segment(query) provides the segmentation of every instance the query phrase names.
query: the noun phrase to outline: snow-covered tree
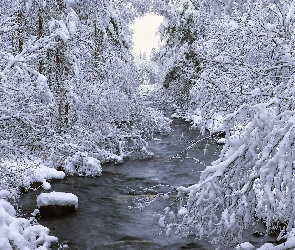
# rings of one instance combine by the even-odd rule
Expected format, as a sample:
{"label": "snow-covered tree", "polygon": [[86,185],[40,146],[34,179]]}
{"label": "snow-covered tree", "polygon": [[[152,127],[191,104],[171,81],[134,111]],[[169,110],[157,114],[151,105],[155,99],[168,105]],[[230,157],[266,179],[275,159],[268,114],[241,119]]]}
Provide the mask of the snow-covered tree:
{"label": "snow-covered tree", "polygon": [[[183,49],[186,53],[192,50],[199,62],[199,72],[188,77],[194,84],[187,95],[188,106],[180,106],[182,113],[200,115],[199,125],[203,132],[211,118],[218,114],[224,117],[222,129],[226,134],[226,143],[218,159],[205,169],[198,184],[187,187],[178,187],[178,207],[167,208],[164,216],[160,220],[162,226],[165,220],[167,233],[174,229],[181,235],[195,234],[197,238],[215,234],[214,242],[222,249],[229,246],[234,246],[241,242],[243,231],[257,219],[265,221],[269,232],[281,223],[280,236],[292,231],[295,219],[293,190],[294,182],[293,127],[294,105],[293,81],[294,45],[294,1],[255,1],[249,6],[249,2],[237,1],[232,6],[230,1],[211,1],[210,10],[214,9],[214,18],[207,12],[201,12],[203,4],[195,12],[194,16],[203,15],[204,19],[196,19],[193,27],[205,22],[207,27],[187,49]],[[195,72],[195,66],[190,67],[186,63],[185,73]],[[167,54],[175,49],[170,46],[163,49]],[[169,43],[169,37],[175,37],[167,33],[165,38]],[[240,7],[245,3],[245,12]],[[230,5],[230,11],[224,10]],[[184,55],[180,50],[177,55]],[[294,247],[291,242],[287,247]],[[278,249],[285,249],[282,244]],[[171,61],[169,56],[166,60]]]}
{"label": "snow-covered tree", "polygon": [[17,5],[11,4],[11,6],[5,3],[1,6],[6,6],[2,9],[1,28],[1,58],[0,67],[1,93],[0,97],[1,109],[1,123],[2,131],[1,135],[2,153],[1,157],[7,153],[6,149],[12,151],[17,150],[13,145],[34,147],[34,142],[39,143],[43,135],[51,133],[51,122],[53,111],[53,105],[54,99],[51,91],[48,85],[48,79],[38,71],[38,57],[54,44],[54,40],[58,35],[57,33],[47,34],[39,38],[36,32],[29,33],[28,30],[32,30],[34,26],[29,21],[25,22],[25,14],[30,15],[26,11],[24,3]]}
{"label": "snow-covered tree", "polygon": [[190,1],[181,1],[179,2],[175,2],[166,16],[165,20],[162,24],[159,31],[163,45],[157,56],[160,60],[164,75],[162,76],[164,79],[163,85],[166,89],[168,100],[170,99],[173,103],[184,109],[188,104],[189,100],[189,94],[190,90],[195,83],[191,80],[195,78],[199,71],[199,66],[201,58],[197,56],[195,52],[192,48],[192,45],[204,35],[204,31],[207,24],[202,11]]}
{"label": "snow-covered tree", "polygon": [[157,60],[155,60],[155,51],[152,58],[152,54],[150,60],[146,59],[146,54],[141,52],[137,55],[136,55],[134,59],[138,74],[139,75],[141,84],[155,84],[159,82],[160,82],[159,76],[160,74],[160,68],[158,64]]}

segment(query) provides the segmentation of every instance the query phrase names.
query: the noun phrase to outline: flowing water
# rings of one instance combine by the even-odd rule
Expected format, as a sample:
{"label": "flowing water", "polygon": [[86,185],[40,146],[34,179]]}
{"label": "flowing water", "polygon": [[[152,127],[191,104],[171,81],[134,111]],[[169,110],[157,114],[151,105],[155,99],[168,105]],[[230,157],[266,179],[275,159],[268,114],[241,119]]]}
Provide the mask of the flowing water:
{"label": "flowing water", "polygon": [[[203,139],[187,152],[179,156],[175,156],[191,145],[189,141],[202,139],[197,130],[189,130],[189,124],[181,119],[174,119],[172,125],[173,131],[172,135],[159,135],[149,143],[150,148],[155,154],[154,158],[141,160],[130,160],[120,165],[108,164],[103,166],[103,175],[97,178],[77,177],[69,177],[65,180],[53,183],[50,191],[69,192],[79,196],[79,209],[73,214],[68,216],[48,219],[40,218],[39,223],[49,228],[52,234],[58,237],[60,243],[67,243],[70,249],[88,250],[105,249],[149,250],[162,249],[215,249],[208,241],[204,240],[195,242],[194,238],[180,239],[176,236],[166,237],[165,234],[160,234],[160,228],[157,223],[159,217],[154,216],[155,212],[163,212],[164,208],[173,202],[173,198],[168,200],[160,199],[142,210],[128,207],[137,205],[136,200],[142,198],[148,199],[154,197],[156,191],[169,191],[171,187],[184,186],[198,182],[201,171],[214,160],[216,159],[220,150],[215,141],[211,139]],[[45,190],[39,190],[24,195],[21,199],[23,213],[31,213],[36,207],[36,196]],[[260,238],[251,238],[252,232],[248,231],[246,238],[259,245]],[[152,186],[154,190],[143,190]]]}

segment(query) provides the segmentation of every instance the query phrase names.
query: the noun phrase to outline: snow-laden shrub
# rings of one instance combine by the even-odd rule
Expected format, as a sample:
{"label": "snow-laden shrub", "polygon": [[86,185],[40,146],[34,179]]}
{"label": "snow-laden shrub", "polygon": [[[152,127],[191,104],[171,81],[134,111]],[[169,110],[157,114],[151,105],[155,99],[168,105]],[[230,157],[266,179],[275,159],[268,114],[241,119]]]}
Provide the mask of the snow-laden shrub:
{"label": "snow-laden shrub", "polygon": [[76,152],[73,156],[67,157],[64,164],[64,168],[65,172],[71,175],[78,174],[76,175],[83,176],[100,176],[102,172],[100,161],[96,159],[93,157],[87,156],[89,155],[85,152]]}
{"label": "snow-laden shrub", "polygon": [[[127,158],[143,158],[150,157],[154,154],[149,150],[147,139],[145,139],[148,135],[136,128],[126,127],[118,129],[114,127],[114,131],[107,136],[101,136],[96,139],[92,138],[96,135],[90,134],[85,134],[85,137],[81,141],[76,138],[67,138],[67,143],[61,141],[57,146],[54,142],[48,149],[49,152],[46,161],[46,165],[56,168],[64,168],[65,162],[71,162],[71,167],[67,166],[66,168],[69,173],[73,171],[77,174],[78,172],[68,169],[78,169],[79,161],[78,159],[81,159],[81,164],[84,164],[82,160],[85,157],[92,157],[98,160],[102,164],[110,162],[118,164],[123,162]],[[83,170],[80,175],[96,175],[95,171],[92,173],[88,171],[82,174]],[[169,131],[167,127],[165,131]],[[163,119],[166,123],[166,118]],[[152,133],[148,136],[151,137]],[[74,158],[69,161],[73,156]],[[78,165],[75,167],[72,165]],[[79,154],[81,158],[78,157]]]}

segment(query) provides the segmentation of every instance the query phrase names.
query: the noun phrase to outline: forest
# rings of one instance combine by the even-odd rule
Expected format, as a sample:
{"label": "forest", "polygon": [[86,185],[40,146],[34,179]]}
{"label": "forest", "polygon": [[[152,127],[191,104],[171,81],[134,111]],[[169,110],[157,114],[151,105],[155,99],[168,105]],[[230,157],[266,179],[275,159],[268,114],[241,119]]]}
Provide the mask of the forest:
{"label": "forest", "polygon": [[[48,179],[69,176],[101,177],[105,163],[121,164],[127,160],[153,158],[153,153],[147,143],[158,134],[171,134],[171,117],[166,117],[161,109],[169,106],[177,116],[190,122],[192,128],[209,137],[224,137],[223,146],[217,159],[206,167],[197,183],[187,186],[178,186],[173,191],[177,197],[171,206],[163,209],[158,225],[167,235],[174,234],[184,237],[194,234],[196,241],[213,235],[212,244],[219,249],[255,249],[252,245],[243,241],[243,232],[256,221],[263,221],[267,233],[278,231],[276,243],[266,243],[256,249],[295,249],[295,183],[294,169],[295,159],[295,88],[292,83],[295,78],[295,0],[164,0],[17,0],[12,2],[0,0],[0,209],[0,249],[50,249],[51,244],[57,240],[46,227],[17,216],[18,212],[15,206],[21,193],[28,191],[33,183],[40,182],[45,190],[51,189]],[[161,40],[160,47],[152,52],[151,59],[139,65],[132,53],[132,25],[136,19],[148,13],[153,13],[165,17],[158,30]],[[148,105],[140,94],[139,86],[150,80],[155,89],[148,98],[154,102],[153,106]],[[168,198],[170,192],[162,195]]]}

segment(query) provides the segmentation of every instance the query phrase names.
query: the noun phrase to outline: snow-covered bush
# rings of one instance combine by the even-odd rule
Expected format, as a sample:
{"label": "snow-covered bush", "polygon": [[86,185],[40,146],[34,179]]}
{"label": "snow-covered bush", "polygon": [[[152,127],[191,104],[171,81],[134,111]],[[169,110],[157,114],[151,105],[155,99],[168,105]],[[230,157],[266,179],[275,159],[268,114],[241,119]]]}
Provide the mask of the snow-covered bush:
{"label": "snow-covered bush", "polygon": [[[282,6],[278,1],[274,4],[270,2],[264,4],[263,1],[254,1],[250,11],[242,13],[238,6],[227,0],[224,6],[221,1],[214,1],[213,8],[220,7],[219,16],[210,21],[210,17],[206,9],[201,8],[203,1],[184,1],[173,4],[170,11],[171,20],[167,17],[166,23],[162,25],[160,32],[164,44],[158,55],[166,69],[166,76],[163,84],[167,88],[165,98],[178,107],[181,115],[186,117],[199,111],[202,119],[198,126],[203,132],[207,126],[208,121],[217,115],[223,116],[232,112],[244,103],[254,104],[266,101],[275,96],[282,98],[293,96],[293,87],[291,83],[293,78],[291,63],[293,56],[294,37],[292,31],[294,25],[292,17],[292,1],[288,1]],[[230,15],[226,15],[221,11],[225,7],[231,7]],[[240,6],[249,4],[245,0]]]}
{"label": "snow-covered bush", "polygon": [[34,249],[49,249],[52,243],[57,242],[57,238],[49,235],[49,229],[45,227],[40,225],[34,224],[34,222],[27,219],[20,218],[16,218],[16,212],[12,205],[5,200],[0,198],[0,249],[4,250],[21,249],[27,250]]}
{"label": "snow-covered bush", "polygon": [[84,152],[78,152],[73,155],[74,156],[68,157],[65,161],[64,168],[65,172],[71,175],[76,174],[80,176],[100,176],[102,172],[100,161],[92,157],[90,157]]}
{"label": "snow-covered bush", "polygon": [[[21,187],[28,191],[32,182],[41,182],[42,188],[49,189],[51,184],[46,179],[64,176],[64,172],[54,172],[53,168],[62,167],[70,174],[97,176],[101,174],[101,163],[111,161],[122,162],[124,158],[134,153],[141,157],[151,154],[147,147],[146,139],[155,133],[168,130],[169,122],[159,113],[155,112],[155,118],[149,117],[154,114],[143,105],[138,90],[139,83],[131,53],[132,35],[130,25],[136,16],[135,9],[131,7],[132,1],[87,1],[23,1],[9,2],[0,0],[0,146],[0,190],[8,190],[13,198],[17,198]],[[38,225],[30,227],[27,220],[20,219],[14,220],[0,210],[0,249],[33,249],[38,247],[49,248],[48,230]]]}

